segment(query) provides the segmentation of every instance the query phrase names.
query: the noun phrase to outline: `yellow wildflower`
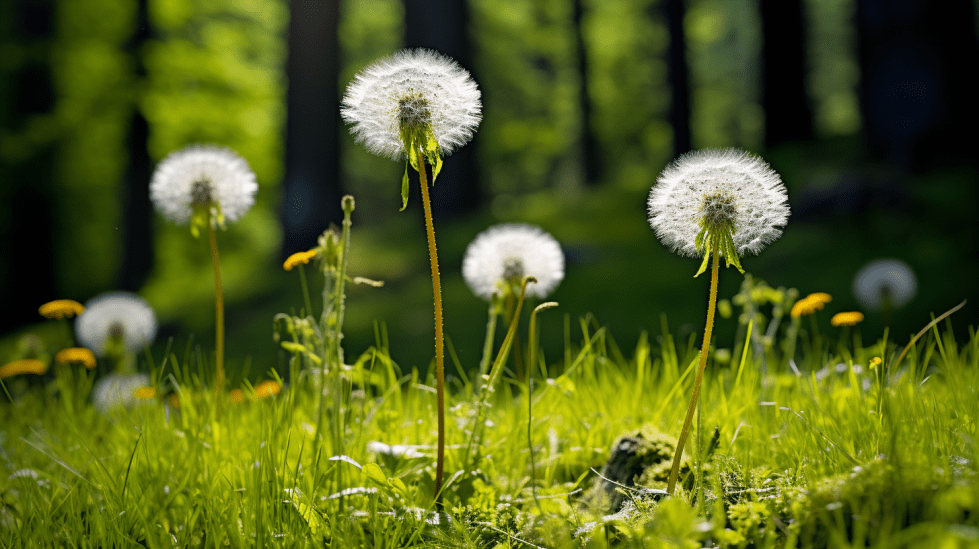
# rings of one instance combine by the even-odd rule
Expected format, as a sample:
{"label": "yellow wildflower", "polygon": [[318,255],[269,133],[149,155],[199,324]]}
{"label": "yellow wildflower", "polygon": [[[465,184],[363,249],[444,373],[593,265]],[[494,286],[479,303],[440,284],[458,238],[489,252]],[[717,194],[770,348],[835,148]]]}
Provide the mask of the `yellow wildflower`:
{"label": "yellow wildflower", "polygon": [[96,367],[96,360],[92,351],[86,348],[78,347],[73,347],[64,349],[58,352],[55,357],[55,362],[62,364],[82,364],[88,369],[92,369]]}
{"label": "yellow wildflower", "polygon": [[257,384],[254,388],[254,394],[255,398],[262,398],[271,397],[277,395],[281,392],[282,386],[277,382],[272,380],[268,380]]}
{"label": "yellow wildflower", "polygon": [[85,309],[83,305],[76,301],[67,299],[61,299],[52,301],[41,305],[38,310],[41,315],[50,319],[56,319],[69,318],[82,313]]}
{"label": "yellow wildflower", "polygon": [[833,316],[830,323],[834,326],[853,326],[864,320],[864,315],[859,312],[841,312]]}
{"label": "yellow wildflower", "polygon": [[882,361],[880,357],[874,357],[870,360],[869,365],[869,367],[874,370],[881,365]]}
{"label": "yellow wildflower", "polygon": [[287,258],[283,265],[283,268],[288,271],[301,264],[308,264],[309,261],[317,255],[316,249],[304,252],[298,252],[293,254]]}
{"label": "yellow wildflower", "polygon": [[795,318],[812,314],[817,311],[823,309],[825,304],[831,301],[832,297],[828,294],[823,292],[819,292],[808,295],[804,298],[797,301],[793,306],[790,313],[791,317]]}
{"label": "yellow wildflower", "polygon": [[229,394],[230,400],[233,403],[240,403],[244,401],[244,394],[242,390],[237,388],[231,390]]}
{"label": "yellow wildflower", "polygon": [[42,375],[47,371],[48,365],[43,361],[35,359],[23,359],[8,363],[0,367],[0,379],[11,377],[16,375],[29,374]]}
{"label": "yellow wildflower", "polygon": [[156,397],[157,391],[155,387],[144,386],[137,389],[133,392],[133,396],[139,399],[148,400]]}

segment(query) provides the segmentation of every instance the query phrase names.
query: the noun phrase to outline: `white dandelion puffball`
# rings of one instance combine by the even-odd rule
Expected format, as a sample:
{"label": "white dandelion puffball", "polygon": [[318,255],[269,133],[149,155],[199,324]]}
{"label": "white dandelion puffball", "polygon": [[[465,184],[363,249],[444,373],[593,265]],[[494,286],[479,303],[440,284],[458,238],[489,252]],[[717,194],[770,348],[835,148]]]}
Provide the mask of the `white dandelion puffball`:
{"label": "white dandelion puffball", "polygon": [[105,356],[107,342],[112,338],[121,338],[127,350],[135,352],[149,345],[155,337],[157,329],[157,323],[155,315],[148,303],[137,295],[127,292],[110,292],[99,296],[86,303],[85,310],[75,321],[75,329],[79,342],[98,356]]}
{"label": "white dandelion puffball", "polygon": [[208,145],[194,145],[169,154],[157,167],[150,182],[150,196],[157,210],[165,217],[179,224],[185,224],[195,214],[195,209],[217,207],[226,221],[235,221],[244,215],[254,203],[254,196],[258,188],[254,174],[245,160],[229,149]]}
{"label": "white dandelion puffball", "polygon": [[150,385],[150,377],[145,374],[110,374],[100,379],[94,384],[91,395],[92,401],[97,409],[104,413],[118,407],[131,407],[137,400],[135,393],[137,390]]}
{"label": "white dandelion puffball", "polygon": [[700,257],[695,240],[704,223],[729,223],[733,229],[732,237],[736,252],[741,255],[747,252],[756,254],[779,237],[790,213],[787,201],[787,192],[778,174],[761,158],[738,149],[706,149],[685,154],[665,168],[652,188],[648,200],[649,223],[662,243],[681,256]]}
{"label": "white dandelion puffball", "polygon": [[906,263],[896,259],[880,259],[868,263],[858,271],[853,280],[852,287],[853,294],[864,309],[881,309],[885,297],[890,298],[891,306],[899,308],[911,301],[916,294],[917,282],[914,272]]}
{"label": "white dandelion puffball", "polygon": [[463,263],[463,276],[473,293],[488,301],[499,291],[500,285],[512,281],[520,281],[525,276],[532,276],[538,281],[527,285],[526,294],[542,298],[550,294],[564,278],[565,258],[559,243],[549,234],[537,227],[523,224],[502,224],[491,227],[479,234],[468,246]]}
{"label": "white dandelion puffball", "polygon": [[467,144],[481,120],[481,93],[469,73],[450,58],[432,50],[414,49],[400,51],[391,56],[378,60],[360,72],[348,86],[342,102],[341,113],[356,141],[375,154],[397,160],[407,158],[401,131],[403,127],[413,128],[430,127],[442,154],[446,155]]}

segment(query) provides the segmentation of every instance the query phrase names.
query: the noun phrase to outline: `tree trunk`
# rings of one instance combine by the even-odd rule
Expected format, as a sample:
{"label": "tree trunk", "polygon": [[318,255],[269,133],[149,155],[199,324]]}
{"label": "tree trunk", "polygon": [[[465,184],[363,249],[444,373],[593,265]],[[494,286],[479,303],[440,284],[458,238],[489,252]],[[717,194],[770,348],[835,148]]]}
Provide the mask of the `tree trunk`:
{"label": "tree trunk", "polygon": [[339,162],[340,101],[338,85],[339,73],[339,47],[337,33],[338,1],[290,0],[291,17],[288,30],[286,72],[288,77],[284,192],[281,216],[284,233],[282,256],[313,247],[319,235],[332,223],[339,224],[342,220]]}
{"label": "tree trunk", "polygon": [[806,88],[806,80],[808,64],[806,54],[806,29],[802,0],[760,0],[760,9],[763,39],[762,58],[763,85],[762,100],[765,117],[765,144],[770,147],[793,141],[805,141],[813,138],[812,110]]}

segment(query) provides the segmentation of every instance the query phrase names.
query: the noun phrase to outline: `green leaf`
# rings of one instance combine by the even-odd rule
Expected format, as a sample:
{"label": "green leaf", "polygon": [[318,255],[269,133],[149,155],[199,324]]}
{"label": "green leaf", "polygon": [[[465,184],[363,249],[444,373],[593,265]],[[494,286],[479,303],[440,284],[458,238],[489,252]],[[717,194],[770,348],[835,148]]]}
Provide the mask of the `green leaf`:
{"label": "green leaf", "polygon": [[406,161],[405,169],[402,181],[401,196],[402,194],[402,206],[399,211],[404,211],[407,206],[409,194],[409,185],[408,168],[408,164]]}
{"label": "green leaf", "polygon": [[373,463],[364,464],[362,471],[369,479],[383,486],[389,485],[387,478],[379,466]]}
{"label": "green leaf", "polygon": [[704,257],[703,261],[699,269],[694,276],[695,278],[702,274],[706,271],[710,258],[710,250],[705,250]]}
{"label": "green leaf", "polygon": [[390,483],[396,491],[400,494],[407,500],[408,498],[408,493],[407,488],[403,481],[399,478],[396,477],[388,479]]}
{"label": "green leaf", "polygon": [[432,183],[433,185],[441,169],[443,161],[440,155],[436,154],[435,157],[435,163],[433,167],[432,176]]}

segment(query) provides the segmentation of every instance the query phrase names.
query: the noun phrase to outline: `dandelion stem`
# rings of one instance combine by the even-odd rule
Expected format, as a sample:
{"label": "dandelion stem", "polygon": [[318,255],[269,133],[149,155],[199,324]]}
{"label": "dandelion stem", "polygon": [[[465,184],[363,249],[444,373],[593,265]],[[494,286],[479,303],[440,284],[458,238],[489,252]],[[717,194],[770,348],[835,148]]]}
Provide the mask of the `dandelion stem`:
{"label": "dandelion stem", "polygon": [[225,376],[224,367],[224,306],[218,252],[214,227],[212,223],[208,223],[210,246],[214,269],[215,281],[215,310],[216,332],[216,345],[215,366],[216,370],[215,385],[215,394],[218,395],[223,388]]}
{"label": "dandelion stem", "polygon": [[424,162],[424,151],[420,149],[413,151],[416,156],[425,217],[433,286],[435,330],[436,386],[437,396],[437,427],[438,431],[436,476],[434,489],[436,501],[440,501],[444,467],[445,427],[444,422],[444,389],[443,348],[443,324],[440,280],[435,237],[427,180]]}
{"label": "dandelion stem", "polygon": [[499,299],[498,295],[494,294],[490,301],[487,325],[482,355],[479,366],[479,376],[487,375],[491,357],[495,335],[497,320],[499,313]]}
{"label": "dandelion stem", "polygon": [[313,314],[310,296],[309,293],[307,279],[304,271],[304,267],[301,263],[299,266],[298,264],[300,275],[301,283],[303,294],[304,299],[304,303],[306,307],[305,316],[312,316]]}
{"label": "dandelion stem", "polygon": [[698,370],[694,383],[693,391],[677,446],[668,482],[667,491],[670,495],[674,493],[684,446],[691,427],[694,411],[699,400],[703,374],[705,370],[707,358],[709,351],[716,304],[718,279],[719,275],[719,259],[718,250],[719,244],[716,240],[710,248],[712,252],[712,270],[707,318],[704,339],[702,345]]}

